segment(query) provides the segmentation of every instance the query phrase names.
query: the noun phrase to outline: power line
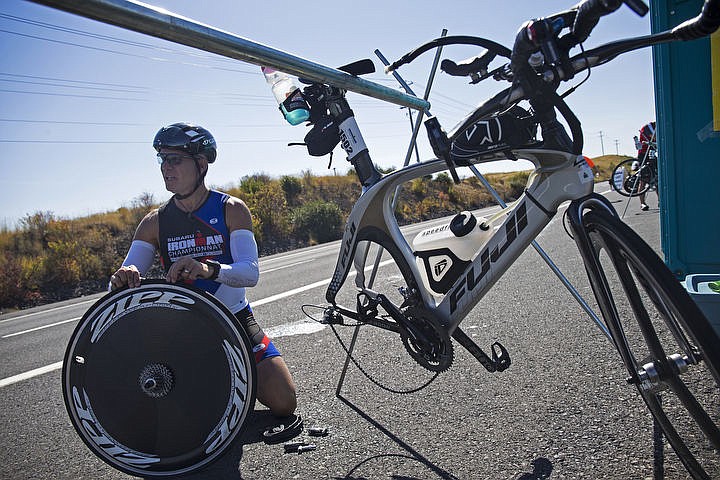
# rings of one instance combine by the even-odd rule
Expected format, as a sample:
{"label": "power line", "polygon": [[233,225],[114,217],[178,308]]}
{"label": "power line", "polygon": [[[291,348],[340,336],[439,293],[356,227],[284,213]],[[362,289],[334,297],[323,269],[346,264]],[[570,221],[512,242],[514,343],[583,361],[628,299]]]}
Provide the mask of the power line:
{"label": "power line", "polygon": [[48,86],[66,88],[71,88],[87,90],[94,90],[114,92],[125,93],[143,93],[136,90],[123,89],[103,87],[96,87],[85,85],[69,85],[49,82],[24,80],[13,80],[0,78],[0,82],[16,83],[24,85],[33,85]]}
{"label": "power line", "polygon": [[[70,125],[103,126],[119,126],[142,127],[155,127],[155,124],[146,123],[124,122],[104,122],[82,121],[49,120],[41,119],[18,119],[0,118],[0,122],[13,123],[47,124]],[[224,128],[277,128],[282,123],[274,123],[272,124],[230,124],[224,125]],[[399,119],[392,121],[377,121],[373,122],[369,121],[362,122],[362,125],[384,125],[405,123]]]}
{"label": "power line", "polygon": [[99,82],[93,82],[82,80],[63,79],[51,77],[47,77],[32,75],[27,75],[14,73],[0,72],[0,75],[5,76],[19,78],[23,78],[37,80],[59,81],[61,82],[76,83],[84,85],[90,85],[109,86],[125,88],[143,89],[147,89],[147,87],[128,85],[111,83]]}
{"label": "power line", "polygon": [[221,56],[212,55],[206,52],[190,50],[186,51],[177,50],[172,48],[137,41],[129,40],[124,38],[100,34],[53,24],[16,16],[7,14],[0,13],[0,18],[4,18],[9,20],[53,30],[105,41],[111,42],[115,44],[121,44],[159,51],[167,53],[187,55],[224,62],[234,62],[234,61]]}
{"label": "power line", "polygon": [[4,89],[0,89],[0,92],[6,93],[27,94],[38,95],[57,96],[64,97],[83,98],[94,99],[109,100],[113,100],[136,101],[147,102],[147,100],[145,99],[122,97],[110,97],[102,96],[86,95],[72,94],[62,93],[40,92],[31,92],[18,90]]}
{"label": "power line", "polygon": [[89,49],[106,53],[110,53],[137,58],[150,58],[143,55],[134,54],[127,52],[122,52],[114,50],[86,45],[44,37],[23,33],[0,29],[0,33],[4,33],[39,40],[55,43],[63,45]]}
{"label": "power line", "polygon": [[21,119],[12,119],[0,118],[0,122],[15,123],[31,123],[54,124],[80,125],[97,126],[153,126],[150,124],[144,124],[125,122],[98,122],[76,121],[39,120]]}
{"label": "power line", "polygon": [[0,33],[4,33],[58,44],[75,47],[82,48],[105,53],[110,53],[130,57],[156,61],[177,63],[182,65],[230,71],[235,73],[250,74],[258,74],[253,71],[234,69],[227,67],[214,66],[188,62],[180,62],[162,58],[114,50],[106,48],[80,44],[78,43],[44,37],[1,29]]}

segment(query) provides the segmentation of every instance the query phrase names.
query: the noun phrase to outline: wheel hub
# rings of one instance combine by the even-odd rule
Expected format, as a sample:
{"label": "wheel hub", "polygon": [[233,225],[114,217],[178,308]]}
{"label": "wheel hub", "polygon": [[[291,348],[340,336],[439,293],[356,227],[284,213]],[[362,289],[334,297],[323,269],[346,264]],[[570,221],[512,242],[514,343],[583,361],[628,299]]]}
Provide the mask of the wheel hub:
{"label": "wheel hub", "polygon": [[139,385],[142,391],[147,395],[153,398],[160,398],[166,396],[171,390],[174,385],[174,377],[170,368],[163,364],[155,363],[144,367],[138,378]]}
{"label": "wheel hub", "polygon": [[[662,367],[659,369],[656,361],[651,361],[642,365],[638,370],[638,378],[640,387],[645,391],[656,393],[667,389],[666,381],[668,374],[662,375]],[[688,369],[690,364],[688,357],[680,354],[674,354],[667,357],[667,365],[673,375],[685,373]]]}

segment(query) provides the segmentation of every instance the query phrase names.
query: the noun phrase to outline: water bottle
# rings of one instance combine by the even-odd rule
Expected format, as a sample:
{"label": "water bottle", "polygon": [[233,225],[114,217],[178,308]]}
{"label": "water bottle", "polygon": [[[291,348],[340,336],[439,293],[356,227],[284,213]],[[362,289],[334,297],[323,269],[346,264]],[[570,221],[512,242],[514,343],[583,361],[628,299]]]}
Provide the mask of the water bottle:
{"label": "water bottle", "polygon": [[491,224],[481,217],[479,221],[471,212],[463,211],[455,216],[449,223],[421,231],[413,240],[413,247],[421,277],[426,286],[435,293],[442,294],[446,293],[460,274],[464,271],[465,266],[472,260],[493,234],[494,230]]}
{"label": "water bottle", "polygon": [[271,68],[262,66],[261,69],[268,84],[272,85],[272,91],[281,111],[288,122],[292,125],[297,125],[309,119],[310,115],[309,108],[302,95],[300,90],[293,82],[289,76],[284,73]]}

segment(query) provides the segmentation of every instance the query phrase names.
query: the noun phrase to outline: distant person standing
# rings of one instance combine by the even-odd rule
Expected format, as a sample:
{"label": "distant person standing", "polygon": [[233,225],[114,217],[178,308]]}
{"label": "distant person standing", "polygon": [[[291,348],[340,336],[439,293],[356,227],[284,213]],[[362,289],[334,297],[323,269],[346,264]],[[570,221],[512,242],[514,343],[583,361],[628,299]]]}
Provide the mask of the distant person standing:
{"label": "distant person standing", "polygon": [[[642,164],[649,163],[654,163],[653,167],[657,172],[656,141],[656,125],[655,121],[651,121],[640,129],[639,136],[634,137],[636,149],[638,150],[637,157],[637,163],[633,162],[633,170],[638,170]],[[641,210],[647,211],[649,208],[646,202],[646,194],[642,192],[639,196]],[[643,188],[643,183],[641,179],[639,188]],[[649,154],[652,150],[655,154],[653,155]]]}

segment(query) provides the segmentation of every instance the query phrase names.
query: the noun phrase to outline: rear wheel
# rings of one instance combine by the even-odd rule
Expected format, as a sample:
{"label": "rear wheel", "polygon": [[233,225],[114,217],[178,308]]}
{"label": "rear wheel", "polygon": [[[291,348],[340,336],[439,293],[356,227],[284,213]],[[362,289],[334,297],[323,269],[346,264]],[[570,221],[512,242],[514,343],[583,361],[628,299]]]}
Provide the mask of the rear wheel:
{"label": "rear wheel", "polygon": [[625,224],[606,214],[588,212],[583,217],[583,226],[590,240],[597,270],[589,269],[592,284],[617,348],[629,373],[628,382],[635,385],[682,463],[695,479],[720,478],[720,372],[720,341],[716,332],[694,302],[651,248]]}
{"label": "rear wheel", "polygon": [[63,364],[62,387],[66,407],[76,431],[94,454],[118,470],[142,477],[163,477],[195,471],[218,459],[243,429],[249,414],[254,409],[256,373],[250,344],[244,329],[235,325],[233,315],[215,298],[201,291],[163,282],[145,282],[140,287],[113,292],[100,299],[86,312],[70,339]]}
{"label": "rear wheel", "polygon": [[610,179],[610,183],[615,191],[624,196],[631,197],[635,197],[647,192],[651,186],[651,179],[649,174],[649,170],[644,169],[632,170],[633,162],[638,162],[636,158],[631,158],[620,163],[614,168]]}

